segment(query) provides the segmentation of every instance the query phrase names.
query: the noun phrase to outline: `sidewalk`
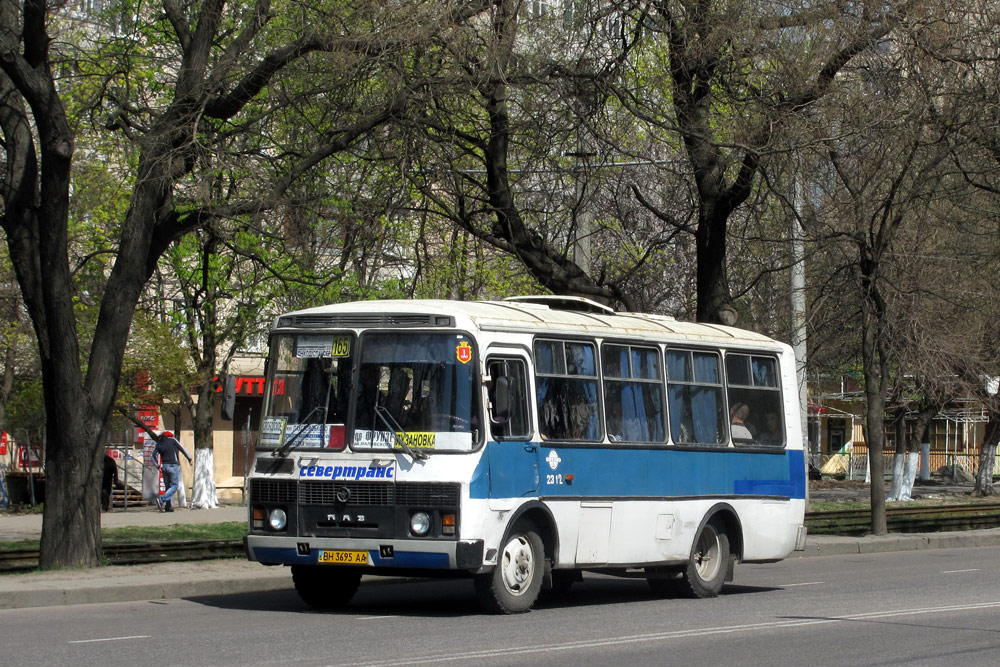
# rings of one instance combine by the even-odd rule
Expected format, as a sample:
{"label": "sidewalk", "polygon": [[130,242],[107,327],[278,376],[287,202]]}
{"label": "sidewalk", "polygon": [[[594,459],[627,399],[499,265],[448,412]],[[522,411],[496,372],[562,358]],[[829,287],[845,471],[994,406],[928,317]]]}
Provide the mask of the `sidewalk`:
{"label": "sidewalk", "polygon": [[[288,567],[270,567],[240,559],[176,562],[0,576],[0,609],[177,598],[208,595],[218,595],[291,589],[292,583]],[[790,558],[874,553],[943,548],[1000,546],[1000,529],[855,537],[816,536],[808,538],[806,551],[794,553]],[[102,525],[166,525],[174,523],[205,523],[246,520],[246,506],[224,506],[209,510],[178,510],[169,514],[143,509],[126,512],[102,513]],[[28,539],[41,533],[41,515],[22,516],[0,516],[0,540]]]}

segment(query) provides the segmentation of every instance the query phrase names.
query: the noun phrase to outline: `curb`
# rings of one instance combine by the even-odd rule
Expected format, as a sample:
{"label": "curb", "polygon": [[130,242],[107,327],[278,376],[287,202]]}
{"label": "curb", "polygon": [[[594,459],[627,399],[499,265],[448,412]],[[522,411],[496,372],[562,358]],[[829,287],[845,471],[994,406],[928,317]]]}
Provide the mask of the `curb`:
{"label": "curb", "polygon": [[[184,598],[273,591],[292,588],[291,575],[283,568],[268,569],[267,573],[246,574],[238,572],[231,574],[201,574],[197,572],[173,572],[166,574],[124,573],[120,576],[110,573],[83,581],[54,576],[46,581],[45,574],[12,576],[34,577],[26,580],[0,581],[0,610],[7,609]],[[109,566],[113,573],[129,566]]]}
{"label": "curb", "polygon": [[891,534],[880,536],[869,535],[857,538],[845,538],[818,536],[808,539],[805,551],[794,554],[789,558],[800,557],[867,554],[951,548],[984,547],[1000,545],[1000,529],[985,529],[985,530],[903,534]]}
{"label": "curb", "polygon": [[101,586],[63,589],[31,588],[0,593],[0,609],[11,609],[103,603],[155,600],[249,593],[288,589],[292,586],[290,575],[279,578],[223,579],[166,584],[130,584],[122,586]]}

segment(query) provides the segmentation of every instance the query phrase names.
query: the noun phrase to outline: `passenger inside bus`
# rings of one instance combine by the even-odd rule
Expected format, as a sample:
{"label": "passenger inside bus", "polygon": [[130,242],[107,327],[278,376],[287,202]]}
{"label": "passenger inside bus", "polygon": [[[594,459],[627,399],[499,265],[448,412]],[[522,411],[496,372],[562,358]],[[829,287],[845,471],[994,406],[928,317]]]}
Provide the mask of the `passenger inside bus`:
{"label": "passenger inside bus", "polygon": [[343,424],[346,417],[347,407],[347,392],[343,390],[348,384],[347,379],[350,371],[349,364],[327,357],[308,359],[301,383],[301,403],[298,417],[301,423],[319,424],[324,423],[336,423]]}
{"label": "passenger inside bus", "polygon": [[380,368],[373,364],[366,364],[361,366],[359,374],[359,383],[356,414],[356,428],[375,430],[375,406],[384,404],[385,399],[380,389],[381,375]]}
{"label": "passenger inside bus", "polygon": [[733,405],[730,410],[731,433],[734,444],[748,444],[752,443],[754,439],[752,433],[745,423],[750,411],[749,406],[745,403],[740,402]]}
{"label": "passenger inside bus", "polygon": [[774,446],[783,444],[783,440],[780,417],[777,413],[772,411],[765,414],[765,428],[763,433],[758,437],[757,442],[762,445],[769,446]]}

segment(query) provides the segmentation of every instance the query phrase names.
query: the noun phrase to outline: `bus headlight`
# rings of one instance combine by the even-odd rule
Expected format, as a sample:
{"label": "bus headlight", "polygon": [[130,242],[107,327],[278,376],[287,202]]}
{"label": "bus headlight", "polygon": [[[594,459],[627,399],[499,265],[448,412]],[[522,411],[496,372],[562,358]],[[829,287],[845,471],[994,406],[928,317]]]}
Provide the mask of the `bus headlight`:
{"label": "bus headlight", "polygon": [[425,512],[419,511],[411,514],[410,528],[412,533],[417,536],[424,536],[429,532],[431,525],[431,521],[430,516]]}
{"label": "bus headlight", "polygon": [[269,515],[269,525],[272,530],[279,531],[284,530],[287,524],[287,516],[285,511],[281,509],[272,509]]}

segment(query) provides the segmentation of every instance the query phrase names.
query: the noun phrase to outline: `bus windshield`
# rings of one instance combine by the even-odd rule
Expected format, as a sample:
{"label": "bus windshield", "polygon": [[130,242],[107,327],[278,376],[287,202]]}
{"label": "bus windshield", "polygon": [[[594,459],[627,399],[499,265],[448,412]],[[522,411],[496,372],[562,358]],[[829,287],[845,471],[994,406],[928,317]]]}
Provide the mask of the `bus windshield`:
{"label": "bus windshield", "polygon": [[272,367],[271,390],[261,427],[261,447],[308,448],[341,450],[348,446],[355,450],[404,450],[413,457],[440,451],[471,451],[479,439],[477,383],[473,381],[476,366],[471,338],[462,334],[392,333],[366,333],[358,339],[349,333],[309,334],[279,334],[273,338],[270,363]]}

